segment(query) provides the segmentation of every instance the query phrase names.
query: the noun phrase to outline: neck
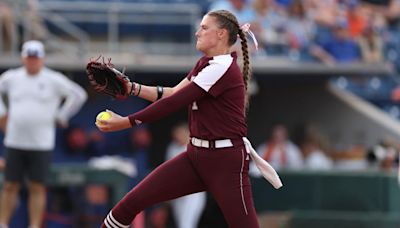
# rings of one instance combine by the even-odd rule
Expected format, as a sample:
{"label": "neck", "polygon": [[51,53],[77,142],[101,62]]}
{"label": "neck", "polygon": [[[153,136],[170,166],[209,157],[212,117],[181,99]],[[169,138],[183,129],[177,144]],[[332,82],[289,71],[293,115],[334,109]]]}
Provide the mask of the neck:
{"label": "neck", "polygon": [[217,48],[209,50],[206,53],[205,51],[205,55],[208,57],[211,57],[221,55],[225,55],[230,53],[230,47],[220,47],[222,48]]}
{"label": "neck", "polygon": [[39,74],[40,70],[38,71],[27,71],[28,75],[31,76],[35,76]]}

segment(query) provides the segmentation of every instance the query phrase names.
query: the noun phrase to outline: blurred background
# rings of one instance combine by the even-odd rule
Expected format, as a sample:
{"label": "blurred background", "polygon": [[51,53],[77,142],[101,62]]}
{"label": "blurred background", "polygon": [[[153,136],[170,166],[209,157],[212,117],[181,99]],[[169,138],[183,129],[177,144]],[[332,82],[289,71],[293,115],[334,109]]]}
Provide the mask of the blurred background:
{"label": "blurred background", "polygon": [[[98,131],[94,124],[97,113],[108,108],[125,116],[146,107],[149,103],[133,97],[121,102],[95,93],[89,85],[85,72],[85,67],[90,58],[109,57],[119,70],[126,66],[126,74],[133,80],[143,84],[172,86],[182,80],[201,55],[195,49],[195,32],[203,15],[212,9],[228,9],[236,15],[241,23],[249,22],[260,43],[257,51],[249,38],[252,57],[253,77],[250,87],[251,98],[248,113],[249,137],[257,151],[277,169],[285,186],[281,190],[275,190],[251,168],[254,200],[262,227],[325,227],[384,227],[400,227],[400,190],[397,178],[400,146],[400,0],[73,0],[0,0],[0,73],[20,65],[20,46],[25,40],[36,39],[43,41],[47,50],[46,65],[63,73],[87,89],[90,97],[80,112],[71,121],[68,129],[57,129],[57,147],[53,157],[52,172],[48,194],[49,198],[44,227],[98,227],[104,217],[116,202],[155,167],[165,161],[168,148],[186,137],[173,130],[187,120],[184,110],[161,121],[120,132],[104,134]],[[148,209],[135,220],[135,228],[159,228],[176,227],[170,204],[166,202]],[[202,212],[199,226],[204,228],[227,227],[215,201],[208,194],[206,206]],[[11,227],[26,227],[26,190],[21,190],[22,200]],[[281,157],[274,156],[276,148],[271,145],[282,145]]]}

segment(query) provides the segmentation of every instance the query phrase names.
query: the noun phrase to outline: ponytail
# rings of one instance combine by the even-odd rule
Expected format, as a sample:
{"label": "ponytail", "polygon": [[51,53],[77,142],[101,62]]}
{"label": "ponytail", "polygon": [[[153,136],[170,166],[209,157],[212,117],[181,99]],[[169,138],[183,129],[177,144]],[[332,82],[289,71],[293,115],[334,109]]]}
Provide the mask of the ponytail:
{"label": "ponytail", "polygon": [[218,10],[216,11],[212,11],[208,13],[208,15],[216,17],[221,27],[226,29],[229,33],[229,37],[228,41],[229,45],[235,44],[239,35],[241,41],[241,45],[243,61],[243,66],[242,70],[243,78],[246,92],[245,105],[247,111],[249,104],[249,97],[247,91],[250,79],[251,79],[250,62],[247,39],[245,33],[241,28],[237,19],[232,13],[226,10]]}

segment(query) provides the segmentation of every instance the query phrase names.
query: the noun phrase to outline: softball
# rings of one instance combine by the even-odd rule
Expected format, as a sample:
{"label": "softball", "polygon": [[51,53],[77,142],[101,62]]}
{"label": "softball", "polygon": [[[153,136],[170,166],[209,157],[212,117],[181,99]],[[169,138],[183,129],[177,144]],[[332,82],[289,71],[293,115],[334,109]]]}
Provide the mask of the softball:
{"label": "softball", "polygon": [[111,114],[109,112],[103,111],[99,113],[96,118],[96,123],[97,121],[98,120],[107,120],[111,118]]}

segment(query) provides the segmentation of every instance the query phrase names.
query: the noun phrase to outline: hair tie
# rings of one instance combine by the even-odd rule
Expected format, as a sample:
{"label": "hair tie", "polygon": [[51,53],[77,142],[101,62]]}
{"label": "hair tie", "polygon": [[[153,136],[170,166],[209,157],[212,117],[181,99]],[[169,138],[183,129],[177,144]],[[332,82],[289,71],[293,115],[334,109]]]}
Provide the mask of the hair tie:
{"label": "hair tie", "polygon": [[248,34],[252,39],[255,45],[257,51],[258,49],[258,42],[254,34],[250,29],[250,25],[251,27],[250,23],[246,23],[241,26],[240,27],[240,28],[243,32]]}

